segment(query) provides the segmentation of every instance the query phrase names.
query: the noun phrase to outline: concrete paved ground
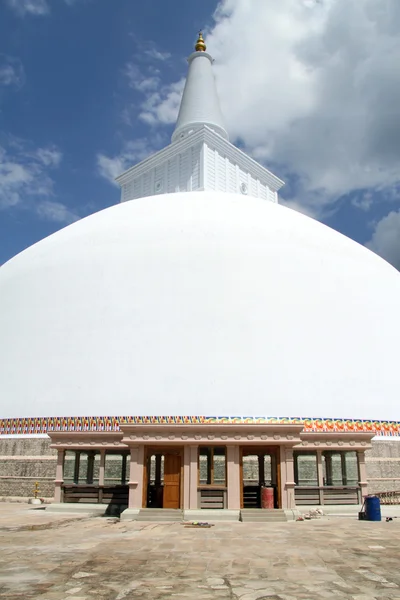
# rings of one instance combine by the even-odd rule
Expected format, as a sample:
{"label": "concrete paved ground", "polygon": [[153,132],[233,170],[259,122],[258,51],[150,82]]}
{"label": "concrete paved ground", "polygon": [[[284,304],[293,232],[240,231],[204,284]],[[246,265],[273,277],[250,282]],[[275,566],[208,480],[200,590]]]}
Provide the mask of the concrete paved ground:
{"label": "concrete paved ground", "polygon": [[0,597],[9,600],[39,598],[43,600],[115,600],[152,599],[203,600],[208,599],[273,600],[322,599],[400,599],[400,519],[378,523],[362,522],[350,517],[325,517],[319,520],[270,524],[219,523],[209,529],[189,529],[174,523],[155,524],[124,522],[106,518],[48,514],[43,511],[33,511],[26,505],[0,504]]}

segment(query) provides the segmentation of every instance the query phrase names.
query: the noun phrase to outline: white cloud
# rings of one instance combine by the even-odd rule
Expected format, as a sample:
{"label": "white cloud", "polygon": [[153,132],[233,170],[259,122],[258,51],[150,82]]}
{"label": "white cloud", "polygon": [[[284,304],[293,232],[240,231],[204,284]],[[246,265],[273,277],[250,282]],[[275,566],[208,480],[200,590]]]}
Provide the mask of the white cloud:
{"label": "white cloud", "polygon": [[182,94],[185,83],[184,78],[179,81],[170,85],[161,87],[158,91],[148,94],[141,106],[142,109],[139,115],[139,119],[150,125],[155,125],[159,123],[164,124],[171,124],[176,121],[179,109]]}
{"label": "white cloud", "polygon": [[25,81],[25,75],[23,66],[20,60],[16,58],[0,53],[0,85],[21,88]]}
{"label": "white cloud", "polygon": [[141,63],[147,63],[164,62],[171,58],[171,54],[168,52],[161,51],[153,40],[144,39],[139,35],[133,31],[128,35],[133,39],[135,47],[138,48],[134,55],[135,60]]}
{"label": "white cloud", "polygon": [[[223,110],[232,141],[241,141],[245,149],[275,171],[278,176],[296,180],[290,200],[304,206],[303,210],[318,215],[331,210],[340,196],[356,191],[373,189],[384,191],[399,182],[400,136],[400,37],[400,0],[307,0],[222,0],[219,5],[213,26],[206,37],[208,49],[215,59],[215,71]],[[140,118],[151,124],[171,122],[177,113],[179,83],[149,96]],[[361,208],[366,209],[365,198]]]}
{"label": "white cloud", "polygon": [[118,155],[111,157],[101,153],[97,154],[97,170],[100,175],[114,185],[116,185],[115,178],[120,175],[126,170],[146,158],[155,151],[165,145],[165,137],[159,134],[154,134],[151,139],[143,138],[129,142],[125,144],[122,152]]}
{"label": "white cloud", "polygon": [[172,84],[163,84],[160,70],[155,63],[167,61],[172,55],[168,53],[159,51],[153,42],[138,40],[133,34],[137,45],[141,47],[141,52],[133,55],[133,59],[125,65],[123,72],[128,81],[129,86],[141,95],[142,99],[129,107],[125,108],[122,113],[122,119],[127,124],[132,125],[132,115],[149,125],[168,124],[175,122],[185,81],[184,79]]}
{"label": "white cloud", "polygon": [[73,212],[68,209],[64,204],[55,201],[47,200],[40,200],[35,206],[37,215],[45,219],[59,223],[68,224],[77,221],[80,217]]}
{"label": "white cloud", "polygon": [[[51,6],[51,2],[48,0],[5,0],[6,4],[19,16],[24,17],[22,16],[29,15],[42,16],[50,14]],[[83,2],[87,0],[64,0],[64,3],[68,6],[73,6],[79,2]]]}
{"label": "white cloud", "polygon": [[4,150],[0,147],[0,208],[17,205],[19,203],[21,198],[20,193],[31,183],[35,176],[33,171],[30,167],[8,159],[5,154]]}
{"label": "white cloud", "polygon": [[365,211],[369,211],[373,204],[374,200],[374,196],[371,191],[367,191],[360,194],[356,194],[351,201],[352,205]]}
{"label": "white cloud", "polygon": [[97,155],[97,163],[98,173],[104,178],[108,180],[111,184],[117,185],[115,182],[115,178],[126,170],[130,166],[128,162],[127,156],[123,153],[119,155],[113,157],[109,157],[101,153]]}
{"label": "white cloud", "polygon": [[167,52],[161,52],[154,47],[153,46],[149,48],[144,50],[144,52],[149,58],[161,61],[165,61],[169,59],[171,56],[171,54]]}
{"label": "white cloud", "polygon": [[50,167],[58,167],[62,159],[62,154],[55,146],[51,146],[46,148],[39,148],[35,151],[35,155],[39,161],[43,163],[43,165]]}
{"label": "white cloud", "polygon": [[6,2],[11,9],[13,9],[16,14],[20,16],[24,16],[27,14],[36,15],[40,16],[48,14],[50,11],[49,5],[46,0],[6,0]]}
{"label": "white cloud", "polygon": [[138,65],[131,62],[126,64],[124,72],[128,80],[129,86],[134,89],[140,92],[145,93],[155,90],[159,86],[160,82],[160,77],[156,74],[151,74],[147,75],[143,74]]}
{"label": "white cloud", "polygon": [[57,222],[69,223],[79,218],[63,204],[54,200],[54,183],[50,175],[50,169],[58,167],[62,158],[61,152],[54,146],[32,149],[30,144],[20,139],[12,138],[8,140],[7,148],[0,146],[0,209],[6,210],[15,207],[26,209],[36,212],[40,217]]}
{"label": "white cloud", "polygon": [[400,271],[400,210],[391,212],[377,223],[370,241],[365,245],[378,254],[389,262]]}

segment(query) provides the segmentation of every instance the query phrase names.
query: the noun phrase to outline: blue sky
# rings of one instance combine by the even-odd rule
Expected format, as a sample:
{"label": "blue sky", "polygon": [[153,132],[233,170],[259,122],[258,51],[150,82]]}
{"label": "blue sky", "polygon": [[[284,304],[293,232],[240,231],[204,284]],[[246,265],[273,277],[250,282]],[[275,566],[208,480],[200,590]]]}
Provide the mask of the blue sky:
{"label": "blue sky", "polygon": [[[186,68],[185,58],[192,50],[198,29],[205,28],[210,50],[216,58],[215,70],[222,104],[232,141],[239,144],[288,183],[282,191],[282,200],[379,252],[396,266],[400,266],[400,203],[398,165],[400,142],[399,118],[400,92],[398,28],[400,21],[399,1],[381,0],[387,12],[373,13],[373,0],[284,0],[278,5],[270,0],[205,0],[201,2],[148,0],[138,3],[126,0],[0,0],[0,264],[35,242],[75,220],[119,202],[119,190],[111,181],[117,173],[169,142]],[[352,10],[357,28],[348,26]]]}
{"label": "blue sky", "polygon": [[[50,12],[43,15],[32,12],[18,13],[1,0],[0,9],[0,51],[3,55],[2,65],[10,64],[19,71],[21,81],[0,85],[0,146],[5,149],[10,162],[26,165],[38,162],[28,155],[42,148],[61,153],[60,163],[52,166],[38,165],[40,179],[51,178],[51,189],[28,198],[27,188],[15,183],[21,198],[14,206],[4,206],[0,213],[0,263],[66,224],[73,215],[81,217],[119,202],[119,190],[98,174],[96,157],[99,152],[117,154],[125,142],[154,134],[146,124],[132,117],[131,125],[123,118],[123,111],[140,100],[124,74],[125,65],[130,62],[147,67],[162,68],[161,77],[167,81],[179,78],[186,70],[184,58],[193,44],[194,34],[209,21],[216,3],[210,0],[199,3],[195,11],[187,8],[190,3],[180,0],[175,1],[177,10],[173,20],[168,3],[151,0],[133,5],[129,0],[77,1],[71,4],[61,1],[49,2]],[[162,126],[162,134],[167,142],[173,126]],[[157,52],[172,54],[168,60],[157,58]],[[61,208],[49,203],[61,203]],[[42,210],[37,209],[45,201]]]}

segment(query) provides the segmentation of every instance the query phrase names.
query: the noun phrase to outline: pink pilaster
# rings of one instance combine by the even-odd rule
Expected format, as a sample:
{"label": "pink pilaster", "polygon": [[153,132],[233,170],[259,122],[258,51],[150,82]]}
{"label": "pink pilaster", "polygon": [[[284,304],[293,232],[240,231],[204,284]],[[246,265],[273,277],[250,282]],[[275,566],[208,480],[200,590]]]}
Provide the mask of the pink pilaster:
{"label": "pink pilaster", "polygon": [[227,495],[227,509],[241,509],[240,484],[239,446],[227,446],[227,484],[228,488]]}
{"label": "pink pilaster", "polygon": [[143,500],[143,480],[144,458],[144,445],[130,447],[130,476],[128,484],[129,488],[129,508],[142,508]]}
{"label": "pink pilaster", "polygon": [[99,486],[104,486],[105,472],[105,463],[106,453],[105,449],[101,449],[100,452],[99,476]]}
{"label": "pink pilaster", "polygon": [[187,445],[184,446],[183,469],[183,509],[190,509],[190,473],[191,451],[191,447]]}
{"label": "pink pilaster", "polygon": [[65,450],[58,450],[57,455],[57,459],[56,474],[55,483],[54,502],[58,503],[61,502],[62,491],[63,477],[64,462],[64,458]]}
{"label": "pink pilaster", "polygon": [[295,508],[294,487],[295,487],[294,474],[294,464],[293,449],[281,446],[280,450],[281,468],[281,479],[282,501],[282,508],[287,509],[291,509]]}
{"label": "pink pilaster", "polygon": [[189,509],[198,509],[198,445],[190,446],[190,462],[189,485]]}
{"label": "pink pilaster", "polygon": [[324,493],[323,489],[322,489],[324,485],[323,468],[323,455],[322,450],[317,450],[317,474],[318,480],[317,482],[320,489],[319,492],[319,502],[322,506],[324,503]]}
{"label": "pink pilaster", "polygon": [[368,485],[366,468],[365,457],[365,450],[357,450],[358,470],[359,478],[360,494],[361,498],[359,499],[362,503],[364,495],[365,497],[368,493]]}

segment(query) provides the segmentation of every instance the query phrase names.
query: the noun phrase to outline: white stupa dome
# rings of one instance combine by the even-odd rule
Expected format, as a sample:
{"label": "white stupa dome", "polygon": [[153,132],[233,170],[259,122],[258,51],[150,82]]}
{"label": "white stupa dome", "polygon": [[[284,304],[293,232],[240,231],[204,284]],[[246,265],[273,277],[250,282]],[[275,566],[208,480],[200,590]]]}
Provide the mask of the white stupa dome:
{"label": "white stupa dome", "polygon": [[365,248],[329,228],[301,214],[277,204],[236,194],[206,192],[159,195],[119,204],[69,226],[22,252],[0,268],[0,417],[132,415],[266,415],[397,420],[400,383],[398,372],[398,345],[400,337],[400,275],[393,267]]}

